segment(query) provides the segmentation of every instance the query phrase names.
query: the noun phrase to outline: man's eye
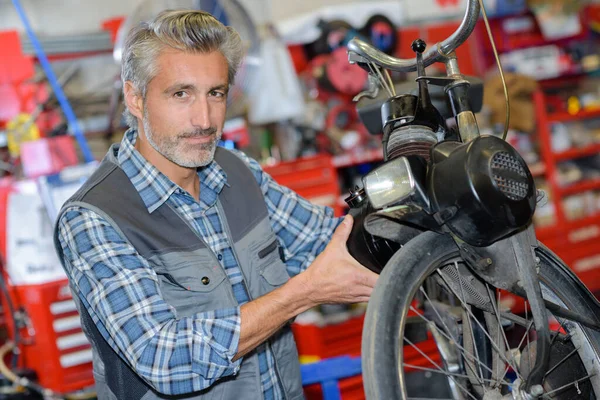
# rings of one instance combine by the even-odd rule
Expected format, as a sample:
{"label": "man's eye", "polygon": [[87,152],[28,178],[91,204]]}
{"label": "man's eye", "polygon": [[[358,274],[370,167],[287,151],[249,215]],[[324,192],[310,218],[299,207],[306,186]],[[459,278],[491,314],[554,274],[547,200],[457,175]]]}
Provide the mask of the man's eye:
{"label": "man's eye", "polygon": [[183,98],[187,97],[187,93],[184,91],[179,91],[174,93],[174,97],[179,98]]}
{"label": "man's eye", "polygon": [[220,98],[225,96],[225,93],[218,91],[212,91],[208,94],[211,96]]}

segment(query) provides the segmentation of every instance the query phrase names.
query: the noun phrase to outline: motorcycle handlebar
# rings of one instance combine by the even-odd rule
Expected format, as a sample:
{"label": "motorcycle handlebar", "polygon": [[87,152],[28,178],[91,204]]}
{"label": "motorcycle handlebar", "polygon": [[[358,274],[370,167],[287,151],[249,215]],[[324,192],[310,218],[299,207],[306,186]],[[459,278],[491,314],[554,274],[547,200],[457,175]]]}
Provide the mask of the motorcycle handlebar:
{"label": "motorcycle handlebar", "polygon": [[[442,59],[447,55],[451,53],[459,46],[466,41],[474,29],[478,19],[480,11],[480,5],[479,0],[469,0],[462,22],[455,32],[445,40],[429,47],[423,55],[424,66],[426,67]],[[354,53],[369,62],[375,63],[383,68],[394,71],[407,72],[415,71],[417,68],[416,58],[410,59],[403,59],[390,56],[382,52],[366,42],[357,38],[353,38],[348,44],[348,50],[349,54]],[[350,61],[357,61],[355,58]]]}

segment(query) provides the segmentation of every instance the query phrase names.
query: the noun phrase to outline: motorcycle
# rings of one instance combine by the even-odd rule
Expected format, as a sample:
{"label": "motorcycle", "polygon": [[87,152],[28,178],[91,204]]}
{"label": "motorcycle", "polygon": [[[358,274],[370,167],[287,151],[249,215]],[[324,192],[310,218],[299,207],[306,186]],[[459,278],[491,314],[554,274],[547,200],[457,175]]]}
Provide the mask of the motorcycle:
{"label": "motorcycle", "polygon": [[[355,219],[355,227],[348,242],[349,252],[363,264],[380,275],[366,311],[362,343],[362,363],[365,392],[369,400],[407,399],[407,379],[410,370],[442,375],[451,399],[595,399],[600,396],[600,304],[573,272],[554,254],[536,239],[532,218],[539,195],[527,163],[503,137],[480,135],[472,104],[479,94],[460,72],[454,50],[471,35],[481,9],[478,0],[469,0],[465,15],[457,31],[446,40],[429,47],[420,39],[412,43],[415,59],[397,59],[356,38],[348,42],[348,60],[369,72],[369,89],[357,96],[359,114],[371,133],[383,132],[384,163],[363,177],[363,188],[356,188],[346,200]],[[388,71],[417,72],[418,92],[396,95]],[[503,305],[502,293],[525,299],[525,313],[514,313]],[[440,359],[436,362],[418,346],[418,337],[433,339]],[[414,349],[428,362],[425,366],[408,364],[403,357],[408,348]],[[445,77],[426,76],[425,68],[434,63],[445,64]],[[388,92],[383,97],[378,94],[380,86]],[[449,107],[439,100],[441,94]]]}

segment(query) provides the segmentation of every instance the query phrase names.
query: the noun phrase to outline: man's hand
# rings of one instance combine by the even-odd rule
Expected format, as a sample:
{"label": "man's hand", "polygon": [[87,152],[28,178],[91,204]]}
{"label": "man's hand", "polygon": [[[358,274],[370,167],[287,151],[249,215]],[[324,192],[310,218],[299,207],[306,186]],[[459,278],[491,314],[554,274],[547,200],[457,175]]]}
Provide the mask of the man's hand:
{"label": "man's hand", "polygon": [[307,270],[291,279],[284,285],[263,296],[241,306],[241,330],[237,355],[233,358],[236,360],[251,351],[277,331],[288,321],[300,313],[320,304],[331,303],[346,303],[367,302],[377,279],[378,275],[359,264],[347,251],[346,243],[352,228],[353,220],[351,216],[347,216],[337,229],[327,247],[315,260]]}
{"label": "man's hand", "polygon": [[346,244],[349,235],[352,229],[353,218],[348,214],[336,230],[330,242],[323,252],[319,255],[307,270],[296,277],[301,280],[305,288],[308,299],[315,305],[330,303],[349,303],[366,302],[369,298],[377,279],[378,275],[360,264],[349,254]]}

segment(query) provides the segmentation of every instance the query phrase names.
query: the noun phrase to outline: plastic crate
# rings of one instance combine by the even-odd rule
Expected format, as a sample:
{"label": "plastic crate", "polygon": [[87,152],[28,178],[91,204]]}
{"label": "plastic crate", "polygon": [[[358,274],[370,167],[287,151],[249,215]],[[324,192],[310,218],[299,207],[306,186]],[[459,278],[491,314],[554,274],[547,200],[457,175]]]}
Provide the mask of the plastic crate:
{"label": "plastic crate", "polygon": [[[307,400],[335,399],[354,400],[365,400],[362,376],[357,370],[360,363],[362,332],[364,321],[364,314],[340,323],[323,326],[294,323],[292,327],[301,360],[304,386],[304,390]],[[404,346],[404,361],[407,365],[416,367],[435,368],[431,362],[442,365],[442,359],[433,338],[430,334],[419,339],[412,338],[418,350],[408,345]],[[420,369],[408,367],[404,370],[408,373],[421,373]]]}
{"label": "plastic crate", "polygon": [[319,399],[328,400],[365,400],[361,372],[361,362],[360,357],[351,357],[345,356],[325,360],[301,366],[302,381],[304,386],[304,390],[307,400],[315,400]]}
{"label": "plastic crate", "polygon": [[340,323],[323,326],[296,323],[292,324],[292,329],[296,342],[301,361],[307,360],[313,361],[341,356],[359,356],[361,353],[361,342],[364,319],[364,314]]}
{"label": "plastic crate", "polygon": [[[351,357],[345,356],[325,360],[301,366],[301,372],[305,395],[307,400],[365,400],[365,396],[362,375],[361,361],[360,357]],[[451,396],[444,376],[438,374],[434,374],[407,368],[406,372],[410,377],[408,384],[409,395],[416,394],[439,395]],[[426,340],[427,346],[436,345],[432,340]],[[438,365],[442,365],[440,359],[434,360]],[[429,357],[434,353],[429,352]],[[425,350],[420,345],[420,349]],[[435,354],[439,354],[436,349]]]}
{"label": "plastic crate", "polygon": [[282,162],[272,166],[263,166],[264,171],[271,175],[276,182],[293,190],[301,196],[314,203],[320,205],[328,206],[334,209],[335,215],[342,215],[342,209],[338,203],[341,193],[337,170],[332,161],[332,157],[328,155],[318,155],[318,156],[302,158],[292,161]]}

